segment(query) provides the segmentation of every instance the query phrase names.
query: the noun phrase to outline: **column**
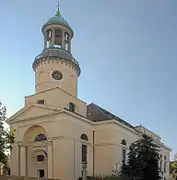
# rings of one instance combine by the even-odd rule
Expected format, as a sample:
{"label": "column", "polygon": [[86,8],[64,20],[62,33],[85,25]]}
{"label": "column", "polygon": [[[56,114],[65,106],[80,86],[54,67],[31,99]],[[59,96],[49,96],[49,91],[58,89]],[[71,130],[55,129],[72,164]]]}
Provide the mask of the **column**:
{"label": "column", "polygon": [[44,34],[44,49],[47,48],[47,36],[45,31]]}
{"label": "column", "polygon": [[65,44],[65,32],[66,31],[62,30],[62,49],[66,49]]}
{"label": "column", "polygon": [[52,148],[53,150],[52,146],[52,142],[51,141],[48,145],[48,159],[47,157],[48,161],[47,163],[48,169],[48,178],[51,179],[53,178],[53,153]]}
{"label": "column", "polygon": [[52,30],[52,39],[50,45],[50,47],[54,47],[55,41],[55,28],[50,29]]}
{"label": "column", "polygon": [[26,146],[25,149],[25,154],[26,168],[26,176],[28,176],[28,146]]}
{"label": "column", "polygon": [[20,146],[20,176],[26,176],[26,150],[25,146]]}
{"label": "column", "polygon": [[69,37],[68,40],[69,38],[68,43],[68,50],[71,54],[71,37],[69,35]]}
{"label": "column", "polygon": [[[18,155],[18,164],[17,162],[18,166],[18,176],[20,176],[20,165],[21,167],[20,160],[20,145],[16,146],[19,148],[17,149]],[[14,166],[14,161],[13,164]],[[13,150],[13,149],[12,148],[12,150]]]}

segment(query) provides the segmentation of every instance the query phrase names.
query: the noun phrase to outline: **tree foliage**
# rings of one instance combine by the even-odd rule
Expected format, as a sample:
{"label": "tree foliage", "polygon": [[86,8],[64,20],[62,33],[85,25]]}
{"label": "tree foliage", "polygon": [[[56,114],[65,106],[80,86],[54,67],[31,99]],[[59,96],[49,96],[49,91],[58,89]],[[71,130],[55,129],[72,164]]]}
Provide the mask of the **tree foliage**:
{"label": "tree foliage", "polygon": [[175,162],[170,162],[170,174],[175,174],[177,171],[177,161],[173,161]]}
{"label": "tree foliage", "polygon": [[4,124],[6,120],[6,110],[5,105],[4,107],[0,101],[0,162],[6,165],[8,160],[6,153],[7,151],[12,149],[12,145],[14,141],[14,134],[12,128],[9,129],[11,130],[5,130],[4,125]]}
{"label": "tree foliage", "polygon": [[4,122],[6,119],[6,109],[3,105],[2,107],[2,103],[0,101],[0,162],[4,163],[5,165],[7,161],[6,153],[5,155],[6,145],[6,137],[5,139],[6,133],[4,129],[4,125],[3,127]]}
{"label": "tree foliage", "polygon": [[160,179],[159,172],[159,153],[159,148],[154,142],[152,138],[146,135],[143,135],[142,138],[134,142],[130,145],[128,156],[128,160],[127,164],[126,164],[121,167],[121,175],[127,175],[130,179],[135,180],[133,179],[150,180],[158,180]]}

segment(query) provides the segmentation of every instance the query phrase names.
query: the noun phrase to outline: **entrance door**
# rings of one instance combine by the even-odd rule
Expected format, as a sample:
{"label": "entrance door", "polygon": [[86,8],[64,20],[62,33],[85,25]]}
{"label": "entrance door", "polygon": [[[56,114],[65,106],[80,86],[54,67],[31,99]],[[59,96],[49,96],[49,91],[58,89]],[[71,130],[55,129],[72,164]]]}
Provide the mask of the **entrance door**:
{"label": "entrance door", "polygon": [[38,171],[38,175],[39,179],[44,179],[45,173],[44,169],[39,169]]}

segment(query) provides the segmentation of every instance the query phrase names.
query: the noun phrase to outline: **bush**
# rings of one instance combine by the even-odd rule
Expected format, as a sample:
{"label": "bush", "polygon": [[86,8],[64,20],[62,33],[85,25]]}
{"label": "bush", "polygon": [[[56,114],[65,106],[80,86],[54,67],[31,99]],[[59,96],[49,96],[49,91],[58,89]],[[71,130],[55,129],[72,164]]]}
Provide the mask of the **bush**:
{"label": "bush", "polygon": [[[100,176],[87,176],[87,180],[131,180],[126,176],[102,176],[104,177]],[[78,180],[82,180],[81,176]]]}

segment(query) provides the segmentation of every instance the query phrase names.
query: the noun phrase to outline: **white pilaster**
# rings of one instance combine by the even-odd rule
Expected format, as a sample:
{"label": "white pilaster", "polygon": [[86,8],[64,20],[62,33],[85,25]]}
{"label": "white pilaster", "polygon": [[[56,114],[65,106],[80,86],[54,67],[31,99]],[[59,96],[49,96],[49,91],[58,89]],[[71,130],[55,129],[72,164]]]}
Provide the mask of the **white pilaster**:
{"label": "white pilaster", "polygon": [[20,176],[26,176],[26,150],[25,146],[20,146]]}
{"label": "white pilaster", "polygon": [[48,145],[48,178],[52,179],[53,177],[53,154],[52,147],[52,143],[51,141]]}

